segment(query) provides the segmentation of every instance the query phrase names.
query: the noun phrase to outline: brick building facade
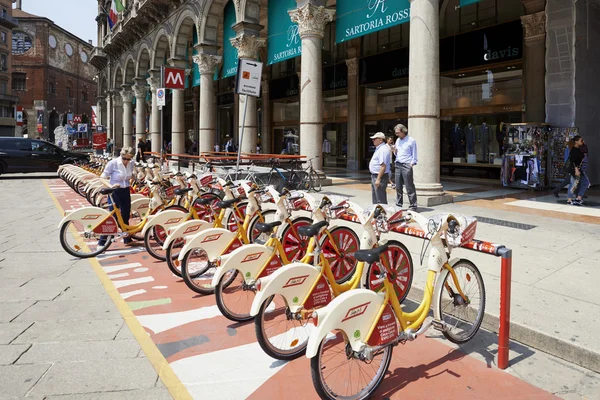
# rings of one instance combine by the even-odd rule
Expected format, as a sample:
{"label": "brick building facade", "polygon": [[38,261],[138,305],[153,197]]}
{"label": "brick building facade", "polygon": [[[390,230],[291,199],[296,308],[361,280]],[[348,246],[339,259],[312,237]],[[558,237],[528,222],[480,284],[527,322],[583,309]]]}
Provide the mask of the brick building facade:
{"label": "brick building facade", "polygon": [[53,141],[55,128],[66,123],[66,115],[70,113],[82,115],[83,122],[91,122],[92,108],[95,104],[96,92],[96,84],[94,80],[97,71],[89,62],[94,45],[79,38],[58,26],[47,18],[33,15],[16,8],[13,12],[14,17],[19,21],[19,27],[13,31],[13,44],[12,48],[13,58],[13,93],[19,97],[21,105],[25,111],[24,115],[25,121],[22,132],[17,129],[17,136],[28,133],[30,137],[37,136]]}

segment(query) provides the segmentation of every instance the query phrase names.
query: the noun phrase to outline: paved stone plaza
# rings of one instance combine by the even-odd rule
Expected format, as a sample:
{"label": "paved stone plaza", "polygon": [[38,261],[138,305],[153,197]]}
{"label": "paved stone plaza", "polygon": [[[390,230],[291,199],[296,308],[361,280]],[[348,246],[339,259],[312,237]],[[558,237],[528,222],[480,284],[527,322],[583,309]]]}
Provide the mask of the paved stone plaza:
{"label": "paved stone plaza", "polygon": [[[292,398],[298,379],[310,383],[308,360],[304,358],[286,364],[267,358],[255,342],[254,325],[233,324],[215,312],[214,298],[196,296],[170,274],[164,264],[149,258],[141,247],[125,248],[117,244],[96,260],[75,260],[62,251],[58,239],[59,210],[83,206],[86,202],[55,177],[14,176],[2,177],[0,247],[0,373],[1,398],[100,399],[223,398]],[[541,215],[556,201],[539,195],[457,183],[444,185],[461,202],[425,212],[451,211],[534,226],[528,230],[479,222],[477,238],[507,245],[514,249],[512,332],[522,343],[511,342],[510,367],[505,373],[495,367],[497,335],[483,330],[470,345],[454,350],[446,340],[424,338],[396,349],[389,375],[378,393],[388,398],[422,398],[427,392],[437,398],[551,398],[551,393],[571,400],[600,398],[600,376],[595,372],[598,348],[594,340],[599,305],[594,294],[599,247],[592,238],[599,233],[598,216],[587,215],[584,222],[577,222],[578,214]],[[488,327],[494,329],[493,316],[497,315],[499,259],[464,252],[483,271],[487,292]],[[342,194],[365,206],[370,195],[367,184],[334,179],[336,185],[324,188],[325,194]],[[422,284],[418,258],[421,242],[399,236],[412,252],[415,265],[414,296]],[[517,201],[534,201],[544,205],[534,208],[509,205]],[[309,385],[300,398],[313,398],[314,393]],[[591,191],[589,201],[599,201]],[[589,206],[588,213],[599,211]],[[589,366],[587,370],[573,362]]]}

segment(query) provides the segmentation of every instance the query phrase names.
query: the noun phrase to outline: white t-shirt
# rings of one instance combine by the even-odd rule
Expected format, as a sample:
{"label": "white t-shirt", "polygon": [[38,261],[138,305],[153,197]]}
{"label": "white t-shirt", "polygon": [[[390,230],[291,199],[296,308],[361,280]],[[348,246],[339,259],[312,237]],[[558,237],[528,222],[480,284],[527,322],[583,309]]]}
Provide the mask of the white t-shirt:
{"label": "white t-shirt", "polygon": [[123,188],[131,186],[129,180],[130,180],[133,174],[134,168],[134,164],[131,160],[126,167],[123,163],[121,157],[111,160],[106,166],[101,176],[110,180],[111,185],[119,184]]}
{"label": "white t-shirt", "polygon": [[385,163],[386,169],[385,173],[389,174],[391,171],[391,153],[389,147],[386,143],[381,143],[376,149],[371,160],[369,164],[369,169],[372,174],[378,174],[380,170],[380,166]]}

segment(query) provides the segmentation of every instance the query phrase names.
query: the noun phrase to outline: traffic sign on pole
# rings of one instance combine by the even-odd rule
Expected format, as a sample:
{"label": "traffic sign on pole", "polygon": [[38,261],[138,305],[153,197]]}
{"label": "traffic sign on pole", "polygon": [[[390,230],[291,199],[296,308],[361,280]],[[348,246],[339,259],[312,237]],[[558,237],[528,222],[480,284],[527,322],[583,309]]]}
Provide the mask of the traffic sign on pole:
{"label": "traffic sign on pole", "polygon": [[166,101],[165,88],[158,88],[156,93],[157,101],[157,105],[158,107],[162,107],[166,105]]}

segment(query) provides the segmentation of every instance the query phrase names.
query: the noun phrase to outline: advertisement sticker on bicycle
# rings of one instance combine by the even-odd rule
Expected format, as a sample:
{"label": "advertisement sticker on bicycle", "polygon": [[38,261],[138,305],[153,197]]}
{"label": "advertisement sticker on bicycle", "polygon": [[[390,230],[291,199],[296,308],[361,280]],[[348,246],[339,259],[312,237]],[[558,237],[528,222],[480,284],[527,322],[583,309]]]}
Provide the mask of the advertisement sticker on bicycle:
{"label": "advertisement sticker on bicycle", "polygon": [[200,183],[202,186],[206,186],[212,182],[214,178],[213,177],[212,175],[209,175],[205,176],[200,179]]}
{"label": "advertisement sticker on bicycle", "polygon": [[329,304],[332,300],[332,296],[331,291],[327,282],[323,275],[321,276],[317,284],[305,303],[304,306],[305,309],[311,309]]}
{"label": "advertisement sticker on bicycle", "polygon": [[96,233],[101,234],[117,234],[118,230],[118,228],[117,224],[115,220],[112,216],[110,216],[102,222],[96,227],[92,230]]}
{"label": "advertisement sticker on bicycle", "polygon": [[392,341],[397,338],[399,333],[397,324],[396,319],[391,308],[389,304],[387,304],[372,334],[367,343],[371,346],[378,346],[383,345]]}
{"label": "advertisement sticker on bicycle", "polygon": [[371,303],[372,302],[368,302],[352,308],[347,312],[345,317],[343,318],[341,322],[345,322],[346,321],[357,317],[365,313]]}

